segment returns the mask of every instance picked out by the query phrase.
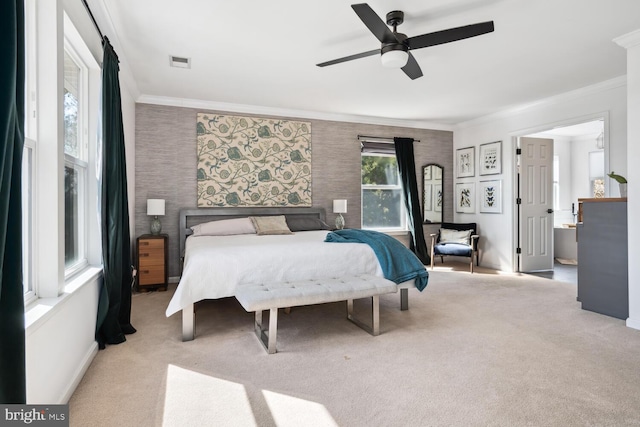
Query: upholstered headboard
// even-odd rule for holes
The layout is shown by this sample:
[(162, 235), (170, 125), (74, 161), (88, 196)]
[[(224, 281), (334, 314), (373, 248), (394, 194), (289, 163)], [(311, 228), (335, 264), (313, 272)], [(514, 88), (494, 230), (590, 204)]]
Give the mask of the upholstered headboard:
[(312, 217), (325, 221), (325, 212), (324, 208), (287, 208), (209, 208), (181, 209), (179, 215), (180, 249), (179, 253), (180, 261), (179, 265), (182, 266), (182, 262), (184, 255), (186, 238), (192, 233), (191, 227), (198, 224), (211, 221), (246, 217), (251, 216), (263, 216), (284, 215), (288, 218), (305, 217)]

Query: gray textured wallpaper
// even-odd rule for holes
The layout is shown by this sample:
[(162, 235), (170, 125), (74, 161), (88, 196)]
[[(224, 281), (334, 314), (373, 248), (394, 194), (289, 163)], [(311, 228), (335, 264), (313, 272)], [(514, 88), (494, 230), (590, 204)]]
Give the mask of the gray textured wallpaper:
[[(180, 208), (197, 208), (196, 153), (196, 114), (200, 112), (248, 116), (252, 115), (188, 108), (137, 103), (136, 107), (135, 206), (135, 237), (149, 232), (151, 218), (146, 215), (146, 200), (150, 198), (166, 199), (165, 216), (161, 218), (162, 232), (169, 235), (169, 276), (179, 276), (178, 215)], [(360, 226), (361, 217), (360, 168), (361, 161), (358, 135), (389, 137), (407, 137), (421, 140), (414, 145), (418, 185), (422, 194), (422, 164), (435, 163), (444, 166), (444, 221), (453, 221), (453, 132), (365, 124), (303, 119), (312, 123), (312, 188), (313, 206), (326, 208), (328, 224), (333, 224), (335, 216), (332, 212), (332, 199), (348, 199), (348, 213), (344, 215), (347, 227), (356, 228)], [(428, 241), (428, 234), (439, 227), (425, 225), (425, 233)], [(283, 117), (292, 120), (301, 120), (296, 117)]]

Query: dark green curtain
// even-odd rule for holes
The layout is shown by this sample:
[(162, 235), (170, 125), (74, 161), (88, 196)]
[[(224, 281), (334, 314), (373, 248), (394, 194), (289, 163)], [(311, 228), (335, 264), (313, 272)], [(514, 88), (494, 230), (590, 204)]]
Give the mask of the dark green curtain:
[(24, 140), (24, 21), (23, 0), (4, 0), (0, 4), (0, 82), (0, 176), (0, 404), (26, 404), (25, 347), (24, 296), (22, 270), (22, 236), (21, 171)]
[(410, 248), (424, 264), (430, 264), (430, 255), (424, 237), (423, 222), (419, 199), (416, 175), (414, 154), (413, 139), (407, 138), (394, 138), (394, 141), (397, 163), (402, 182), (405, 204), (409, 218), (409, 225), (411, 237), (410, 242)]
[(103, 39), (104, 52), (102, 70), (102, 161), (101, 194), (102, 243), (104, 276), (99, 298), (96, 338), (101, 349), (107, 344), (117, 344), (126, 340), (125, 335), (137, 332), (130, 322), (131, 304), (132, 261), (130, 239), (125, 148), (119, 79), (119, 60), (107, 37)]

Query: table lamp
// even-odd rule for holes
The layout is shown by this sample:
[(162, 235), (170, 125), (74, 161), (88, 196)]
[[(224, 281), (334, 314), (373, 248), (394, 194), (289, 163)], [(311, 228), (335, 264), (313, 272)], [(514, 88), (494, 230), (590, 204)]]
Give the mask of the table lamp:
[(160, 234), (162, 228), (160, 220), (159, 221), (158, 216), (165, 216), (165, 199), (147, 199), (147, 215), (153, 215), (154, 218), (151, 222), (151, 226), (150, 228), (151, 234), (156, 235)]
[(333, 213), (337, 213), (338, 215), (335, 220), (335, 224), (337, 229), (344, 229), (345, 221), (341, 213), (347, 213), (347, 200), (341, 199), (339, 200), (333, 200)]

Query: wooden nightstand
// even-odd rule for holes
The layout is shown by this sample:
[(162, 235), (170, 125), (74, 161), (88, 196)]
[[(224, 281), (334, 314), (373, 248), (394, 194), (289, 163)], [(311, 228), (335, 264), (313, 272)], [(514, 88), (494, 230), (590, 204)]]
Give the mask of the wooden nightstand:
[(168, 235), (164, 234), (155, 235), (145, 234), (137, 238), (137, 258), (138, 280), (137, 285), (139, 291), (143, 291), (159, 288), (166, 291), (168, 283)]

